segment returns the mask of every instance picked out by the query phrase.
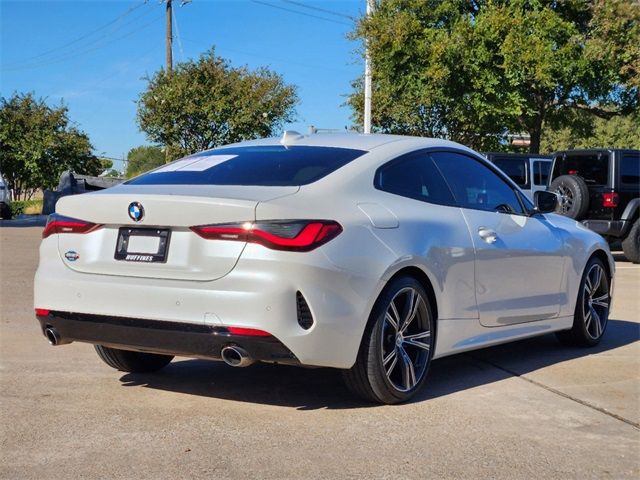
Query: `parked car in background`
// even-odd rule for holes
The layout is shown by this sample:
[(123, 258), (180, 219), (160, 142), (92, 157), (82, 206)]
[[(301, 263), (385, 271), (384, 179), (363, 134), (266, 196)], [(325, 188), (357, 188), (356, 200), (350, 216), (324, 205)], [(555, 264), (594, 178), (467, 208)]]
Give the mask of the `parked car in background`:
[(549, 190), (558, 194), (560, 198), (559, 213), (582, 222), (585, 226), (600, 234), (610, 242), (621, 241), (623, 250), (627, 259), (635, 263), (640, 263), (640, 150), (606, 149), (595, 149), (591, 150), (572, 150), (553, 153), (553, 165), (550, 180)]
[(109, 189), (61, 198), (43, 233), (39, 265), (35, 279), (35, 313), (48, 340), (55, 346), (76, 341), (94, 344), (101, 359), (116, 370), (146, 373), (164, 368), (175, 355), (223, 360), (231, 366), (244, 367), (256, 361), (342, 368), (347, 385), (360, 396), (372, 402), (395, 403), (406, 400), (421, 389), (432, 359), (556, 331), (561, 342), (586, 347), (597, 345), (606, 329), (615, 266), (604, 238), (556, 213), (557, 195), (536, 191), (534, 206), (504, 173), (470, 148), (444, 140), (387, 135), (323, 134), (306, 136), (286, 131), (284, 137), (250, 141), (206, 151), (168, 164)]
[(1, 174), (0, 175), (0, 218), (5, 219), (10, 219), (12, 215), (11, 212), (11, 197), (9, 188)]
[(520, 188), (527, 196), (532, 201), (535, 191), (543, 191), (547, 189), (548, 181), (548, 177), (551, 169), (552, 157), (535, 154), (522, 154), (497, 152), (484, 153), (485, 157), (510, 177)]

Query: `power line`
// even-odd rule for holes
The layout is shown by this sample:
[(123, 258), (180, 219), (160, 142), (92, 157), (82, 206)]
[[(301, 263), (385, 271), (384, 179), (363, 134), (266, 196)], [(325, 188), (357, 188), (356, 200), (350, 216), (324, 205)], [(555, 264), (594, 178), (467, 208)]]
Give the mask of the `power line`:
[(74, 59), (82, 55), (93, 52), (113, 43), (126, 38), (150, 26), (163, 16), (163, 15), (156, 17), (151, 21), (112, 40), (91, 48), (66, 54), (63, 56), (55, 59), (47, 60), (33, 64), (10, 68), (6, 68), (3, 70), (8, 71), (25, 70), (38, 68), (66, 61), (67, 60)]
[(114, 19), (101, 26), (90, 31), (64, 44), (45, 51), (31, 57), (24, 59), (20, 62), (18, 62), (19, 65), (42, 57), (75, 44), (97, 33), (118, 22), (134, 11), (147, 3), (147, 0), (144, 0), (141, 4), (130, 6), (125, 12), (119, 15)]
[(327, 9), (306, 4), (297, 1), (289, 0), (281, 0), (285, 3), (287, 3), (312, 10), (348, 19), (352, 21), (356, 19), (352, 16), (339, 12)]
[(354, 26), (349, 23), (316, 15), (285, 7), (259, 0), (251, 0), (251, 2), (276, 9), (282, 10), (301, 15), (322, 20), (328, 22), (344, 25), (351, 27)]

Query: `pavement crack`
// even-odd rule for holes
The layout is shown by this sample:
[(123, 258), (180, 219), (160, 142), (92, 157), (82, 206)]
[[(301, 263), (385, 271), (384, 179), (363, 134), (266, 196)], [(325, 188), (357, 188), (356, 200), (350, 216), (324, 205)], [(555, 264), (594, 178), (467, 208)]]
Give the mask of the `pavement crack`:
[(529, 383), (544, 389), (550, 392), (575, 402), (588, 408), (592, 409), (629, 425), (639, 430), (640, 430), (640, 424), (616, 414), (596, 405), (580, 399), (537, 381), (517, 372), (485, 359), (467, 353), (466, 355), (475, 360), (486, 364), (498, 369), (515, 377), (517, 377)]

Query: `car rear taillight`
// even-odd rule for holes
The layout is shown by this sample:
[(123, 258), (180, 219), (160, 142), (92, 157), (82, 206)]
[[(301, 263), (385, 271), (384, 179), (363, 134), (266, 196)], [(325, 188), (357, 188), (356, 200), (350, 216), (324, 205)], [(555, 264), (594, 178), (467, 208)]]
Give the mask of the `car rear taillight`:
[(96, 224), (73, 218), (67, 217), (55, 213), (50, 215), (49, 216), (46, 225), (42, 233), (42, 239), (46, 238), (52, 234), (69, 233), (81, 234), (88, 233), (102, 227), (102, 225)]
[(279, 220), (275, 221), (266, 221), (195, 226), (190, 229), (203, 238), (210, 240), (223, 240), (240, 241), (260, 244), (271, 249), (293, 251), (310, 251), (331, 240), (342, 232), (342, 227), (336, 221), (318, 220), (300, 220), (284, 221)]
[(619, 197), (618, 193), (604, 193), (603, 195), (603, 199), (602, 203), (603, 207), (614, 208), (612, 207), (617, 207), (619, 202)]
[(38, 316), (47, 316), (50, 314), (50, 310), (46, 309), (39, 308), (35, 308), (35, 315)]

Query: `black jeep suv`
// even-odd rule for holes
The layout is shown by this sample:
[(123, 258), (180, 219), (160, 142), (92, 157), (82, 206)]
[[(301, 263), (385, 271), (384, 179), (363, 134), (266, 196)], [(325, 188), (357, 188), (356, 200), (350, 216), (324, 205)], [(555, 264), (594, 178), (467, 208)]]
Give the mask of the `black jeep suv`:
[(596, 150), (574, 150), (554, 153), (549, 190), (557, 193), (560, 197), (559, 213), (581, 221), (587, 227), (603, 236), (611, 243), (621, 240), (623, 250), (627, 259), (635, 263), (640, 263), (640, 150), (604, 149)]

